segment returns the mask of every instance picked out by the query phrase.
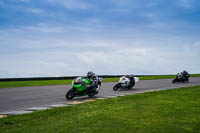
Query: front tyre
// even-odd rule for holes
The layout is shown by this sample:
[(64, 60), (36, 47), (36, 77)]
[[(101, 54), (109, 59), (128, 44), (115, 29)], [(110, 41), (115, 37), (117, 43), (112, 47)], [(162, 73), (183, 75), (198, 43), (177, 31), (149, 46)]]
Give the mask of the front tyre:
[(121, 85), (119, 83), (117, 84), (113, 87), (114, 92), (115, 91), (119, 89)]
[(76, 94), (75, 93), (74, 89), (70, 89), (66, 94), (66, 99), (70, 100), (74, 98)]

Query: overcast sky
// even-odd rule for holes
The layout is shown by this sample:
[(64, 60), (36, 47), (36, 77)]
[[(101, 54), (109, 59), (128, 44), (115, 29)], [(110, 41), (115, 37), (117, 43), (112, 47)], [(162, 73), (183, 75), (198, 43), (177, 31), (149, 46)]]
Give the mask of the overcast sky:
[(0, 78), (15, 77), (63, 76), (78, 75), (84, 75), (89, 71), (93, 71), (97, 74), (174, 74), (185, 69), (190, 73), (200, 73), (200, 0), (0, 0)]

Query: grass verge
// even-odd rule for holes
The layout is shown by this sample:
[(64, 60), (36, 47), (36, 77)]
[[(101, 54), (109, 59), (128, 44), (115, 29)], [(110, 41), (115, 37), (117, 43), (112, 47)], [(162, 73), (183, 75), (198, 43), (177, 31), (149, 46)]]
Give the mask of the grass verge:
[(56, 108), (43, 111), (39, 111), (29, 114), (14, 116), (9, 116), (5, 118), (0, 119), (0, 133), (36, 133), (40, 132), (45, 133), (98, 133), (142, 133), (196, 133), (200, 131), (200, 86), (195, 86), (193, 87), (182, 88), (164, 91), (151, 92), (120, 97), (110, 99), (98, 100), (94, 102), (84, 103), (84, 104), (68, 106), (69, 107)]
[(0, 82), (0, 88), (9, 88), (24, 87), (38, 86), (42, 86), (55, 85), (62, 85), (71, 84), (72, 82), (72, 80), (42, 80), (38, 81), (14, 81), (4, 82)]
[[(72, 82), (72, 80), (41, 80), (39, 81), (14, 81), (4, 82), (0, 82), (0, 88), (9, 88), (22, 87), (39, 86), (57, 85), (62, 85), (71, 84)], [(166, 79), (175, 78), (175, 75), (156, 75), (154, 76), (142, 76), (138, 78), (141, 80), (145, 80), (162, 79)], [(104, 77), (103, 82), (116, 82), (120, 79), (118, 78), (105, 78)], [(191, 77), (200, 77), (200, 74), (192, 74)]]

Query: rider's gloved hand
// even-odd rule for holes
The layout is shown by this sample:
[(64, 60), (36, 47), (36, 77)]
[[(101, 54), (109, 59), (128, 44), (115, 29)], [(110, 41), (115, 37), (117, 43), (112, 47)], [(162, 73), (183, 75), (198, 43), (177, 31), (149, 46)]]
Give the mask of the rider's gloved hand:
[(91, 86), (89, 85), (85, 85), (86, 88), (89, 88)]

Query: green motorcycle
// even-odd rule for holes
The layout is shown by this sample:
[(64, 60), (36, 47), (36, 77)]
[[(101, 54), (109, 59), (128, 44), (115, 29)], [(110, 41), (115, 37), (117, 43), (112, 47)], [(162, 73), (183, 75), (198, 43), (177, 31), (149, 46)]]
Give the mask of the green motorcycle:
[(68, 100), (72, 99), (76, 96), (82, 96), (89, 95), (87, 96), (92, 97), (96, 95), (96, 93), (97, 95), (99, 91), (101, 86), (101, 80), (99, 77), (97, 85), (94, 86), (97, 86), (92, 89), (87, 89), (87, 86), (91, 85), (92, 83), (91, 81), (84, 77), (79, 77), (75, 79), (72, 82), (72, 87), (66, 94), (66, 99), (70, 99)]

